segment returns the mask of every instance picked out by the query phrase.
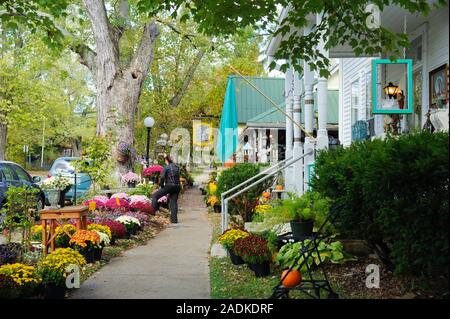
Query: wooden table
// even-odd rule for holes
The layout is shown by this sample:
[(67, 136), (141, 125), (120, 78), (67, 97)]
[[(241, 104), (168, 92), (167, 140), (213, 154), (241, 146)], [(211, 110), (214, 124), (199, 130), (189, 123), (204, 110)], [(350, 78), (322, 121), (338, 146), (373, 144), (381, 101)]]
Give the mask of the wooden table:
[[(40, 216), (42, 227), (42, 235), (43, 253), (45, 256), (48, 252), (48, 245), (52, 253), (55, 249), (55, 241), (56, 235), (55, 230), (58, 225), (63, 226), (64, 222), (60, 221), (62, 220), (76, 219), (76, 227), (79, 231), (80, 229), (87, 230), (87, 216), (89, 208), (86, 206), (68, 206), (63, 208), (53, 209), (45, 209), (40, 212)], [(47, 225), (49, 225), (50, 238), (48, 238), (47, 229)]]

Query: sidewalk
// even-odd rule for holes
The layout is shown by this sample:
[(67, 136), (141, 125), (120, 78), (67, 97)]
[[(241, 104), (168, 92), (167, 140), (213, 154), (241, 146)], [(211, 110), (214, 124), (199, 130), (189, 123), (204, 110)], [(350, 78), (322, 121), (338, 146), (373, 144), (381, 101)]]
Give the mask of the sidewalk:
[(179, 200), (179, 206), (182, 210), (178, 217), (180, 223), (171, 225), (160, 233), (146, 245), (131, 249), (125, 252), (123, 257), (115, 258), (82, 284), (81, 288), (75, 291), (70, 297), (74, 299), (130, 299), (134, 298), (149, 299), (170, 299), (174, 298), (187, 299), (197, 298), (201, 299), (210, 298), (208, 251), (210, 244), (212, 227), (209, 225), (207, 213), (201, 193), (196, 186), (186, 191)]

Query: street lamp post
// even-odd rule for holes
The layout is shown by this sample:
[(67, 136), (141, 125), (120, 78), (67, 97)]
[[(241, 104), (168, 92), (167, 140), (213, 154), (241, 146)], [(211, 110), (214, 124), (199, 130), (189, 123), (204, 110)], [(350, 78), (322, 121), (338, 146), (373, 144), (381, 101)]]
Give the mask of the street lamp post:
[(150, 139), (150, 132), (155, 122), (153, 118), (151, 117), (146, 117), (144, 120), (144, 124), (146, 128), (147, 126), (147, 141), (146, 154), (146, 158), (147, 166), (149, 166), (149, 157)]

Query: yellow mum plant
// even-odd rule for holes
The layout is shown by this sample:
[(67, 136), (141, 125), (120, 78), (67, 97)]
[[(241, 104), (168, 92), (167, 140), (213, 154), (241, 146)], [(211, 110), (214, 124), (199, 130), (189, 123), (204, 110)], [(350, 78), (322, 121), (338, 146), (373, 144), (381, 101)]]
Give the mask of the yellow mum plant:
[(234, 246), (234, 244), (237, 239), (249, 237), (250, 233), (244, 230), (237, 228), (235, 229), (230, 229), (225, 231), (219, 238), (219, 242), (223, 247), (227, 249), (232, 250)]
[(207, 202), (208, 202), (209, 205), (213, 207), (217, 205), (219, 202), (219, 200), (217, 196), (213, 195), (209, 197)]
[(215, 195), (217, 191), (217, 184), (215, 182), (211, 182), (208, 184), (209, 192), (211, 195)]
[(109, 239), (113, 238), (112, 237), (111, 228), (105, 225), (98, 224), (92, 223), (87, 226), (87, 230), (94, 231), (96, 231), (104, 233), (108, 235)]
[(38, 268), (47, 268), (58, 271), (65, 274), (67, 266), (71, 264), (75, 264), (81, 268), (86, 264), (86, 261), (82, 255), (77, 251), (73, 249), (69, 248), (58, 248), (53, 252), (47, 255), (43, 258), (41, 260), (38, 264)]
[(30, 286), (34, 286), (40, 283), (42, 279), (38, 275), (35, 268), (32, 266), (25, 265), (20, 263), (15, 263), (13, 264), (7, 264), (0, 266), (0, 274), (10, 277), (19, 287)]

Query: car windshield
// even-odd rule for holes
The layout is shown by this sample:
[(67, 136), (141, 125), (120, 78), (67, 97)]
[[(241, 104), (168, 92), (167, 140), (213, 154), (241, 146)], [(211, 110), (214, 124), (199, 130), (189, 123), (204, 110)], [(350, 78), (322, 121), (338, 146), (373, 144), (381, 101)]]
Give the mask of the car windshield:
[[(71, 159), (69, 160), (63, 160), (56, 163), (54, 168), (55, 172), (60, 173), (69, 173), (71, 174), (75, 172), (75, 164), (78, 159)], [(82, 170), (80, 173), (84, 173)]]

